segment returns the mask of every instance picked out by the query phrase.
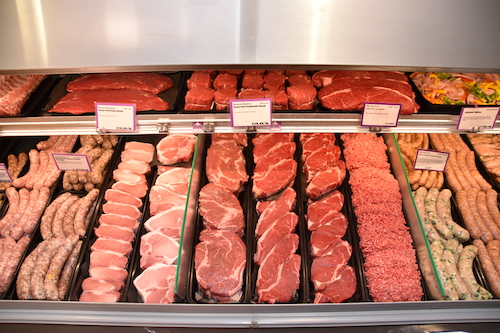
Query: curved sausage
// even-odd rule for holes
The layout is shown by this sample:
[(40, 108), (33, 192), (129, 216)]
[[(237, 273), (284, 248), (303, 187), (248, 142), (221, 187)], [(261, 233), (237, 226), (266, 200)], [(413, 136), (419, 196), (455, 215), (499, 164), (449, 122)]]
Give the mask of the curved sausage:
[(81, 237), (85, 236), (87, 227), (86, 219), (91, 207), (94, 203), (98, 196), (100, 191), (97, 189), (93, 189), (84, 197), (79, 201), (82, 201), (80, 206), (75, 216), (74, 223), (74, 229), (75, 233)]
[(62, 204), (65, 201), (71, 196), (71, 193), (67, 192), (62, 194), (58, 197), (46, 208), (41, 220), (40, 229), (41, 234), (43, 239), (45, 240), (49, 239), (53, 237), (52, 232), (52, 223), (55, 215), (58, 209)]
[(92, 135), (80, 135), (80, 142), (82, 146), (87, 145), (96, 146), (97, 144), (95, 140)]
[(104, 174), (104, 170), (106, 166), (110, 160), (112, 156), (114, 151), (110, 149), (106, 149), (96, 162), (94, 166), (93, 165), (93, 170), (90, 174), (90, 179), (92, 183), (96, 184), (100, 184), (103, 182)]
[(433, 185), (435, 185), (437, 181), (437, 171), (430, 171), (429, 174), (428, 178), (426, 180), (425, 184), (423, 184), (424, 187), (428, 189), (432, 188), (433, 187), (437, 187)]
[(437, 214), (445, 223), (452, 233), (459, 241), (464, 242), (469, 240), (470, 236), (469, 232), (464, 228), (457, 224), (452, 218), (451, 211), (451, 207), (450, 200), (452, 196), (452, 192), (448, 189), (444, 189), (439, 192), (436, 203)]
[(477, 198), (477, 205), (478, 211), (485, 225), (492, 235), (495, 240), (500, 240), (500, 229), (495, 223), (493, 219), (489, 213), (487, 205), (487, 195), (484, 191), (479, 191)]
[(19, 194), (15, 188), (11, 187), (10, 187), (6, 189), (5, 193), (9, 203), (9, 207), (6, 214), (4, 216), (0, 221), (0, 232), (2, 231), (4, 227), (6, 228), (10, 228), (10, 226), (13, 222), (13, 219), (19, 207)]
[(478, 170), (475, 161), (475, 154), (474, 152), (469, 150), (466, 157), (466, 161), (467, 167), (472, 175), (475, 179), (483, 191), (487, 191), (492, 188), (491, 184), (488, 183), (483, 177)]
[(441, 239), (441, 237), (427, 217), (425, 209), (425, 198), (427, 194), (427, 189), (424, 187), (419, 187), (415, 192), (414, 199), (424, 230), (425, 234), (427, 238), (431, 243), (436, 240)]
[(34, 208), (31, 215), (23, 226), (24, 233), (28, 235), (32, 234), (35, 229), (37, 224), (40, 219), (49, 200), (50, 194), (50, 189), (45, 187), (41, 187), (39, 195), (37, 200), (35, 203)]
[(52, 223), (52, 231), (53, 237), (65, 237), (64, 231), (63, 228), (64, 217), (67, 211), (79, 198), (76, 196), (71, 195), (73, 196), (68, 197), (68, 199), (64, 201), (56, 212)]
[(76, 172), (72, 171), (66, 171), (63, 176), (63, 189), (66, 191), (70, 191), (74, 189), (73, 186), (72, 182), (69, 180), (70, 176), (70, 172), (74, 172), (76, 175)]
[(10, 236), (11, 232), (19, 222), (23, 214), (27, 208), (30, 196), (30, 192), (27, 189), (23, 188), (18, 191), (19, 197), (19, 202), (17, 210), (14, 213), (10, 220), (10, 223), (2, 228), (1, 235), (4, 237)]
[[(13, 181), (13, 179), (15, 179), (13, 175), (14, 170), (17, 168), (18, 160), (17, 156), (13, 154), (9, 154), (7, 158), (7, 169), (9, 174)], [(10, 184), (12, 183), (0, 183), (0, 190), (3, 190), (12, 185)]]
[(19, 240), (24, 234), (23, 230), (24, 226), (31, 218), (35, 209), (36, 203), (38, 199), (40, 192), (39, 190), (32, 190), (29, 194), (29, 198), (26, 209), (23, 210), (24, 212), (10, 233), (10, 236), (14, 238), (15, 240)]
[(496, 240), (491, 240), (486, 246), (488, 253), (489, 256), (495, 268), (500, 275), (500, 241)]
[(63, 231), (65, 235), (65, 237), (68, 237), (72, 235), (75, 235), (75, 230), (74, 225), (75, 215), (79, 208), (81, 204), (82, 200), (82, 198), (80, 198), (74, 202), (69, 208), (64, 216), (62, 227), (63, 227)]
[(31, 178), (38, 172), (39, 164), (39, 154), (38, 150), (34, 149), (31, 149), (28, 154), (30, 162), (30, 166), (28, 172), (23, 176), (18, 178), (13, 181), (13, 185), (17, 188), (20, 188), (27, 187), (27, 183), (29, 182), (32, 184)]
[(486, 192), (487, 198), (487, 204), (488, 210), (491, 216), (498, 227), (500, 227), (500, 211), (498, 207), (498, 194), (495, 190), (491, 189)]
[(44, 251), (39, 253), (36, 265), (31, 277), (31, 294), (34, 299), (41, 300), (45, 300), (45, 288), (44, 283), (45, 277), (51, 261), (57, 252), (59, 248), (67, 240), (64, 238), (55, 238), (48, 240), (49, 244)]
[(430, 249), (432, 255), (439, 279), (443, 288), (444, 293), (443, 295), (445, 299), (450, 300), (458, 300), (459, 298), (457, 291), (452, 283), (448, 273), (444, 264), (443, 257), (445, 245), (445, 240), (440, 239), (431, 243)]
[(459, 299), (466, 300), (471, 300), (472, 298), (470, 293), (467, 287), (458, 272), (457, 263), (455, 259), (455, 255), (459, 244), (457, 240), (451, 239), (446, 241), (446, 242), (443, 254), (443, 261), (450, 280), (454, 287), (457, 292)]
[(2, 271), (3, 272), (12, 255), (14, 247), (16, 246), (16, 242), (12, 237), (8, 236), (3, 239), (3, 255), (0, 259), (0, 275)]
[(58, 136), (50, 136), (47, 140), (43, 141), (40, 141), (36, 146), (38, 150), (45, 150), (50, 148), (57, 142), (58, 138)]
[(37, 258), (40, 252), (44, 251), (48, 244), (48, 241), (42, 241), (26, 258), (23, 263), (19, 271), (18, 276), (16, 282), (16, 291), (17, 295), (20, 300), (27, 300), (31, 298), (31, 292), (30, 294), (31, 286), (31, 276), (37, 262)]
[(60, 246), (57, 252), (50, 262), (50, 265), (45, 276), (44, 284), (45, 290), (45, 298), (49, 300), (60, 300), (58, 290), (59, 279), (63, 268), (67, 260), (71, 254), (79, 238), (76, 234), (67, 238), (64, 243)]
[(58, 169), (56, 164), (52, 156), (50, 156), (48, 166), (46, 170), (47, 174), (47, 176), (44, 181), (43, 186), (50, 188), (55, 184), (57, 180), (61, 173), (61, 170)]
[(443, 143), (438, 134), (434, 133), (430, 133), (429, 136), (431, 142), (434, 148), (439, 151), (445, 151), (444, 148), (445, 148)]
[(13, 278), (16, 269), (23, 255), (25, 250), (29, 244), (30, 238), (26, 237), (23, 237), (16, 243), (8, 260), (5, 265), (0, 272), (0, 294), (2, 294), (6, 291), (10, 284)]
[(477, 239), (481, 237), (481, 230), (477, 221), (472, 213), (467, 196), (467, 192), (462, 190), (457, 192), (456, 193), (455, 197), (457, 205), (463, 219), (465, 226), (473, 239)]
[(467, 165), (466, 158), (469, 151), (468, 149), (466, 150), (463, 149), (458, 151), (456, 156), (458, 165), (460, 169), (463, 173), (465, 178), (470, 185), (474, 188), (481, 190), (481, 187), (471, 173)]
[(500, 273), (496, 271), (496, 270), (488, 254), (487, 249), (484, 244), (481, 240), (474, 240), (473, 245), (477, 247), (478, 251), (478, 256), (489, 284), (494, 295), (498, 298), (500, 298)]
[(82, 244), (81, 240), (77, 242), (63, 268), (58, 282), (58, 295), (59, 299), (64, 300), (69, 288), (69, 284), (77, 263), (80, 251)]
[(492, 295), (488, 291), (478, 284), (473, 273), (472, 269), (473, 259), (477, 256), (478, 250), (476, 246), (472, 245), (468, 245), (464, 247), (459, 258), (458, 265), (459, 274), (469, 290), (473, 299), (491, 299)]
[(45, 151), (40, 151), (39, 156), (40, 162), (39, 166), (38, 171), (34, 178), (33, 189), (40, 189), (43, 185), (46, 178), (48, 174), (47, 172), (47, 168), (49, 164), (49, 158), (51, 158), (47, 152)]
[(457, 157), (457, 153), (455, 151), (451, 151), (449, 155), (448, 163), (452, 168), (454, 173), (462, 188), (463, 189), (467, 191), (471, 189), (472, 187), (471, 185), (466, 178), (463, 171), (460, 167), (458, 163)]
[(118, 136), (116, 135), (109, 135), (109, 138), (111, 143), (113, 147), (116, 147), (118, 143)]
[(420, 179), (418, 181), (419, 186), (424, 186), (426, 184), (429, 177), (430, 171), (428, 170), (423, 170)]
[(481, 236), (480, 238), (486, 243), (493, 239), (493, 237), (491, 233), (482, 219), (480, 215), (478, 210), (477, 203), (478, 191), (475, 189), (471, 189), (467, 194), (467, 198), (471, 212), (479, 227), (481, 231)]
[(439, 192), (437, 189), (433, 188), (427, 192), (425, 199), (425, 211), (427, 217), (434, 227), (439, 233), (442, 236), (446, 239), (449, 239), (453, 237), (452, 231), (448, 227), (446, 223), (438, 216), (437, 209), (437, 199)]

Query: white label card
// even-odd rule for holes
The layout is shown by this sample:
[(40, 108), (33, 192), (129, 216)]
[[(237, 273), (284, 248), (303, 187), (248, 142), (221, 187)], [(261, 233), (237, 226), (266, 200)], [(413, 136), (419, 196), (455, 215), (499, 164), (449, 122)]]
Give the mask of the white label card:
[(11, 183), (12, 181), (12, 179), (5, 164), (4, 163), (0, 163), (0, 183)]
[(59, 154), (53, 153), (52, 156), (59, 170), (68, 171), (92, 171), (91, 165), (87, 155), (73, 154)]
[(500, 107), (469, 107), (471, 108), (464, 107), (461, 111), (460, 117), (457, 126), (457, 130), (474, 130), (478, 131), (481, 129), (492, 129), (494, 126), (498, 115), (500, 111)]
[(361, 126), (386, 127), (393, 127), (397, 126), (400, 112), (401, 106), (400, 104), (394, 104), (372, 103), (365, 103), (364, 108), (362, 113)]
[(136, 116), (136, 104), (104, 103), (95, 102), (96, 126), (97, 132), (136, 132), (137, 117)]
[(272, 122), (272, 99), (268, 98), (263, 99), (248, 99), (230, 100), (231, 127), (237, 127), (266, 126), (270, 126)]
[(449, 156), (449, 153), (430, 150), (422, 149), (418, 149), (414, 165), (414, 170), (426, 170), (443, 172), (446, 166), (447, 161)]

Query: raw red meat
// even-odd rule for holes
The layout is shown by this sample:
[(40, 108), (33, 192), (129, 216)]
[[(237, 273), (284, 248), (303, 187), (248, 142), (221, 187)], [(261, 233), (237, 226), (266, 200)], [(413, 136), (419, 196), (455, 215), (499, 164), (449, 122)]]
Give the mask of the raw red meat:
[(262, 303), (266, 302), (271, 303), (281, 302), (284, 303), (290, 301), (294, 293), (300, 287), (300, 276), (299, 278), (301, 259), (300, 255), (295, 254), (298, 246), (298, 236), (295, 234), (289, 234), (278, 242), (269, 253), (269, 255), (262, 261), (257, 275), (256, 290), (258, 297), (258, 302)]
[(122, 254), (125, 256), (129, 255), (132, 249), (132, 246), (130, 242), (122, 241), (114, 239), (102, 239), (98, 238), (91, 246), (91, 251), (109, 251)]
[(314, 84), (310, 76), (305, 74), (297, 74), (293, 75), (288, 78), (288, 82), (290, 86), (305, 84), (314, 86)]
[(141, 152), (147, 152), (151, 154), (154, 154), (155, 148), (153, 147), (155, 146), (150, 143), (143, 142), (137, 141), (127, 141), (124, 146), (124, 150), (138, 151)]
[(89, 273), (90, 277), (100, 280), (111, 281), (125, 281), (128, 275), (127, 270), (121, 268), (111, 267), (101, 267), (98, 266), (94, 267), (89, 267)]
[(94, 302), (105, 303), (118, 302), (121, 296), (121, 292), (102, 292), (84, 291), (80, 296), (79, 301), (84, 302)]
[(92, 278), (87, 278), (83, 280), (81, 287), (83, 291), (93, 291), (97, 293), (118, 292), (122, 290), (124, 286), (124, 281), (108, 281), (100, 280)]
[(187, 81), (187, 86), (189, 90), (191, 90), (197, 87), (212, 88), (212, 80), (209, 72), (195, 71)]
[(243, 72), (243, 70), (218, 70), (219, 74), (226, 73), (238, 76), (242, 74)]
[(194, 259), (195, 263), (196, 279), (200, 289), (202, 289), (207, 297), (226, 300), (229, 298), (237, 301), (241, 297), (243, 280), (243, 274), (246, 263), (246, 247), (242, 240), (233, 232), (222, 230), (211, 230), (205, 229), (200, 234), (200, 242), (196, 245)]
[(131, 205), (111, 202), (106, 202), (102, 207), (104, 213), (109, 214), (114, 214), (127, 216), (133, 219), (137, 219), (141, 216), (141, 212), (139, 211), (137, 207)]
[(102, 214), (99, 218), (99, 224), (104, 225), (112, 225), (117, 226), (135, 231), (138, 229), (139, 223), (137, 219), (131, 218), (128, 216), (113, 214)]
[(280, 90), (269, 90), (265, 92), (265, 98), (270, 98), (272, 99), (273, 107), (274, 110), (287, 110), (288, 108), (288, 97), (284, 89)]
[(192, 134), (171, 134), (166, 136), (158, 142), (156, 147), (157, 153), (157, 157), (160, 163), (166, 165), (170, 165), (190, 161), (193, 155), (197, 140), (197, 136)]
[(145, 269), (157, 263), (162, 263), (168, 265), (172, 264), (177, 260), (179, 248), (179, 242), (175, 239), (166, 235), (159, 231), (151, 231), (141, 236), (140, 251), (141, 258), (140, 261), (140, 265), (141, 269)]
[[(121, 254), (113, 252), (107, 251), (92, 251), (90, 254), (90, 267), (97, 267), (95, 266), (104, 267), (115, 267), (125, 269), (128, 263), (128, 258)], [(116, 291), (118, 290), (113, 290)]]
[(200, 214), (203, 218), (203, 222), (206, 228), (212, 229), (227, 230), (242, 235), (245, 222), (242, 207), (235, 195), (224, 187), (215, 184), (209, 183), (200, 190), (199, 197), (199, 208)]
[(346, 174), (346, 169), (345, 164), (342, 160), (338, 160), (330, 165), (329, 165), (317, 172), (314, 177), (311, 181), (306, 188), (306, 193), (308, 197), (312, 199), (316, 199), (329, 192), (338, 188), (342, 183), (345, 178)]
[(241, 85), (242, 89), (260, 89), (262, 88), (264, 84), (264, 80), (261, 74), (249, 74), (245, 73), (243, 76)]
[(108, 103), (113, 103), (136, 104), (136, 111), (143, 111), (154, 110), (161, 111), (169, 109), (169, 104), (156, 95), (145, 91), (131, 90), (107, 90), (85, 91), (78, 91), (69, 93), (60, 99), (48, 112), (67, 113), (78, 115), (85, 113), (95, 113), (95, 102)]
[(296, 148), (295, 142), (279, 142), (273, 146), (264, 156), (260, 157), (254, 169), (254, 173), (259, 173), (266, 172), (269, 168), (273, 166), (277, 163), (282, 160), (293, 159)]
[(288, 212), (283, 215), (278, 219), (274, 220), (273, 222), (267, 229), (260, 237), (257, 242), (257, 248), (256, 252), (254, 256), (254, 261), (258, 266), (266, 258), (274, 247), (279, 241), (287, 236), (292, 233), (295, 229), (297, 225), (298, 221), (298, 216), (292, 212)]
[(112, 185), (112, 189), (115, 189), (121, 191), (126, 192), (138, 198), (143, 198), (146, 194), (148, 190), (148, 188), (147, 184), (143, 183), (118, 182), (117, 182)]
[(352, 253), (352, 246), (346, 241), (341, 239), (345, 234), (346, 230), (339, 230), (335, 226), (329, 225), (323, 225), (311, 233), (310, 242), (310, 252), (312, 257), (319, 257), (325, 255), (333, 255), (344, 260), (338, 262), (347, 263)]
[(268, 134), (257, 134), (255, 138), (251, 139), (254, 146), (252, 153), (253, 153), (254, 162), (257, 164), (260, 158), (266, 155), (273, 146), (280, 142), (292, 142), (294, 137), (293, 133), (272, 133)]
[(162, 185), (175, 192), (182, 195), (187, 195), (188, 189), (189, 178), (191, 174), (191, 169), (182, 167), (174, 167), (168, 170), (167, 170), (159, 175), (155, 181), (155, 185)]
[(248, 143), (248, 137), (246, 133), (213, 133), (211, 136), (211, 142), (213, 143), (222, 140), (233, 140), (241, 147), (247, 147)]
[(242, 190), (244, 185), (248, 180), (248, 175), (246, 171), (246, 164), (244, 156), (240, 146), (233, 140), (222, 140), (213, 142), (207, 151), (206, 166), (206, 174), (209, 182), (223, 186), (237, 195)]
[(303, 165), (303, 170), (306, 175), (306, 182), (310, 182), (319, 171), (328, 166), (333, 166), (337, 165), (340, 158), (340, 147), (335, 145), (329, 145), (329, 146), (317, 149), (309, 154)]
[(116, 181), (120, 181), (136, 183), (141, 182), (145, 183), (146, 181), (144, 174), (140, 174), (132, 172), (127, 170), (121, 169), (117, 169), (113, 170), (113, 179)]
[[(344, 202), (344, 197), (342, 193), (337, 190), (335, 190), (320, 199), (315, 201), (309, 200), (308, 205), (307, 217), (309, 230), (314, 230), (321, 225), (330, 220), (334, 220), (338, 219), (338, 212), (340, 212), (343, 206)], [(340, 219), (345, 220), (345, 217)]]
[(0, 75), (0, 116), (16, 116), (20, 114), (23, 106), (31, 94), (46, 77), (45, 75)]
[(155, 185), (151, 188), (149, 197), (150, 199), (150, 215), (156, 215), (173, 207), (179, 206), (184, 207), (186, 202), (186, 196), (177, 193), (173, 191), (167, 187), (162, 185)]
[[(310, 155), (315, 152), (323, 148), (332, 147), (335, 143), (335, 137), (333, 133), (316, 133), (313, 135), (300, 134), (300, 140), (302, 147), (302, 161), (305, 162)], [(340, 149), (339, 152), (340, 155)]]
[(242, 89), (238, 94), (238, 98), (243, 99), (254, 99), (265, 98), (266, 96), (266, 91), (258, 89)]
[(265, 74), (266, 70), (244, 70), (244, 74), (255, 75), (261, 75), (261, 76)]
[(343, 302), (353, 296), (356, 291), (357, 284), (354, 269), (350, 266), (337, 263), (337, 259), (333, 256), (324, 256), (315, 259), (311, 267), (311, 278), (315, 287), (315, 298), (314, 303), (324, 303), (328, 302), (337, 303)]
[(255, 233), (257, 239), (277, 220), (282, 216), (294, 209), (296, 202), (296, 193), (294, 189), (290, 188), (286, 188), (276, 200), (266, 201), (261, 201), (257, 203), (257, 211), (261, 213), (256, 226)]
[(112, 73), (90, 74), (83, 75), (70, 82), (66, 85), (66, 90), (70, 92), (85, 90), (108, 90), (122, 89), (147, 91), (154, 94), (157, 94), (174, 86), (172, 79), (167, 76), (155, 73), (139, 72), (141, 73)]
[(301, 84), (297, 85), (286, 87), (286, 92), (288, 96), (289, 100), (289, 105), (290, 109), (295, 110), (312, 110), (315, 102), (317, 93), (316, 88), (308, 84)]
[(175, 296), (175, 287), (176, 265), (155, 264), (145, 270), (138, 276), (134, 279), (133, 283), (144, 303), (151, 303), (164, 304), (173, 303)]
[[(378, 87), (383, 87), (391, 89), (396, 90), (409, 97), (413, 99), (415, 95), (409, 83), (405, 81), (391, 79), (377, 78), (362, 78), (345, 77), (341, 78), (332, 79), (332, 83), (329, 84), (328, 91), (337, 91), (350, 88), (353, 89), (360, 89)], [(326, 87), (323, 88), (327, 89)]]
[(220, 89), (215, 91), (214, 96), (214, 100), (216, 105), (216, 109), (219, 110), (228, 110), (229, 106), (229, 101), (232, 100), (236, 99), (236, 97), (238, 93), (237, 89), (233, 88), (223, 88), (225, 89)]
[(284, 90), (286, 77), (285, 75), (273, 72), (269, 72), (263, 77), (264, 81), (264, 86), (263, 84), (264, 89), (269, 90)]
[(147, 174), (151, 171), (151, 167), (149, 163), (144, 161), (130, 160), (126, 160), (128, 161), (123, 161), (118, 164), (117, 168), (123, 170), (127, 170), (134, 173), (146, 175)]
[(195, 87), (195, 88), (188, 90), (185, 96), (185, 104), (184, 109), (187, 111), (207, 111), (211, 109), (214, 97), (214, 90), (206, 87), (200, 86)]
[(154, 155), (155, 154), (147, 151), (129, 150), (123, 150), (120, 156), (122, 162), (129, 162), (134, 163), (131, 161), (149, 163), (153, 160)]
[(292, 185), (296, 176), (297, 162), (291, 159), (285, 159), (271, 166), (264, 172), (260, 173), (256, 173), (252, 176), (253, 182), (252, 191), (256, 199), (260, 199), (269, 197), (279, 192), (289, 185)]
[(169, 229), (176, 228), (180, 230), (184, 216), (185, 206), (173, 206), (171, 208), (151, 217), (145, 222), (144, 226), (146, 230), (151, 231), (165, 229)]
[(319, 227), (325, 225), (332, 225), (341, 227), (345, 229), (347, 228), (348, 223), (347, 219), (344, 214), (338, 211), (334, 210), (329, 211), (324, 213), (325, 214), (321, 213), (315, 214), (314, 209), (308, 208), (308, 230), (313, 231)]
[(223, 73), (218, 75), (215, 79), (213, 83), (213, 88), (217, 90), (226, 89), (228, 88), (237, 89), (237, 77), (234, 75), (227, 73)]
[(390, 71), (341, 71), (325, 70), (317, 72), (313, 75), (312, 79), (316, 87), (320, 88), (331, 84), (334, 79), (349, 78), (354, 78), (389, 79), (402, 81), (407, 82), (408, 78), (404, 74), (400, 72)]
[(130, 229), (112, 225), (107, 225), (103, 224), (95, 229), (95, 233), (98, 238), (103, 239), (112, 239), (119, 240), (127, 242), (132, 242), (135, 238), (135, 233)]
[(142, 206), (142, 201), (138, 198), (126, 192), (117, 190), (115, 189), (109, 189), (105, 191), (105, 194), (104, 198), (106, 201), (131, 205), (136, 207), (139, 208)]

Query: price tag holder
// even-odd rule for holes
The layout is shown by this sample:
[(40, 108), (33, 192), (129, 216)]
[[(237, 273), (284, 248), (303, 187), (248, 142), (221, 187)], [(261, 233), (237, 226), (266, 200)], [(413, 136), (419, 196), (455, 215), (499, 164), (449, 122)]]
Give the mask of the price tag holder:
[(204, 123), (202, 122), (193, 122), (192, 125), (192, 129), (193, 133), (204, 133)]
[(414, 165), (414, 170), (426, 170), (443, 172), (446, 166), (447, 161), (449, 156), (449, 153), (431, 150), (422, 149), (418, 149)]
[(92, 171), (91, 165), (87, 155), (73, 154), (63, 154), (51, 153), (52, 156), (59, 170), (66, 171)]
[(136, 132), (137, 117), (136, 112), (136, 104), (107, 103), (95, 102), (96, 126), (97, 132)]
[(8, 171), (7, 167), (4, 163), (0, 163), (0, 183), (11, 183), (12, 181), (12, 179)]
[(365, 103), (362, 114), (361, 126), (376, 127), (396, 127), (398, 123), (401, 106), (400, 104), (371, 103)]
[(230, 100), (231, 127), (242, 127), (265, 126), (270, 126), (272, 122), (272, 99), (268, 98), (263, 99), (244, 99)]
[(463, 107), (461, 111), (457, 126), (457, 130), (472, 131), (478, 131), (481, 129), (492, 129), (494, 126), (497, 118), (500, 111), (500, 107)]
[(282, 126), (281, 122), (273, 121), (270, 127), (269, 128), (270, 131), (275, 132), (281, 132), (282, 128)]

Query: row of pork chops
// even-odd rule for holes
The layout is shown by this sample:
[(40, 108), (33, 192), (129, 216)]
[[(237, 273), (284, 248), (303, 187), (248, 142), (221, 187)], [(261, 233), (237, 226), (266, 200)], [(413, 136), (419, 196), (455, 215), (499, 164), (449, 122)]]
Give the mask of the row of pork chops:
[[(147, 232), (140, 238), (140, 267), (142, 272), (133, 282), (144, 303), (173, 303), (177, 255), (190, 173), (190, 168), (164, 166), (189, 161), (192, 157), (197, 138), (193, 135), (169, 135), (160, 140), (156, 147), (149, 143), (133, 141), (127, 142), (121, 154), (121, 162), (113, 174), (115, 182), (105, 195), (107, 201), (103, 208), (103, 213), (99, 219), (99, 229), (106, 225), (107, 233), (101, 232), (91, 247), (89, 277), (82, 282), (83, 292), (80, 297), (80, 301), (99, 302), (117, 302), (121, 297), (125, 281), (128, 275), (127, 269), (132, 248), (139, 226), (139, 220), (142, 215), (143, 199), (149, 191), (146, 178), (151, 171), (151, 165), (156, 151), (157, 159), (163, 166), (158, 166), (158, 176), (150, 191), (150, 217), (143, 225)], [(100, 262), (95, 262), (94, 258), (99, 258)]]

